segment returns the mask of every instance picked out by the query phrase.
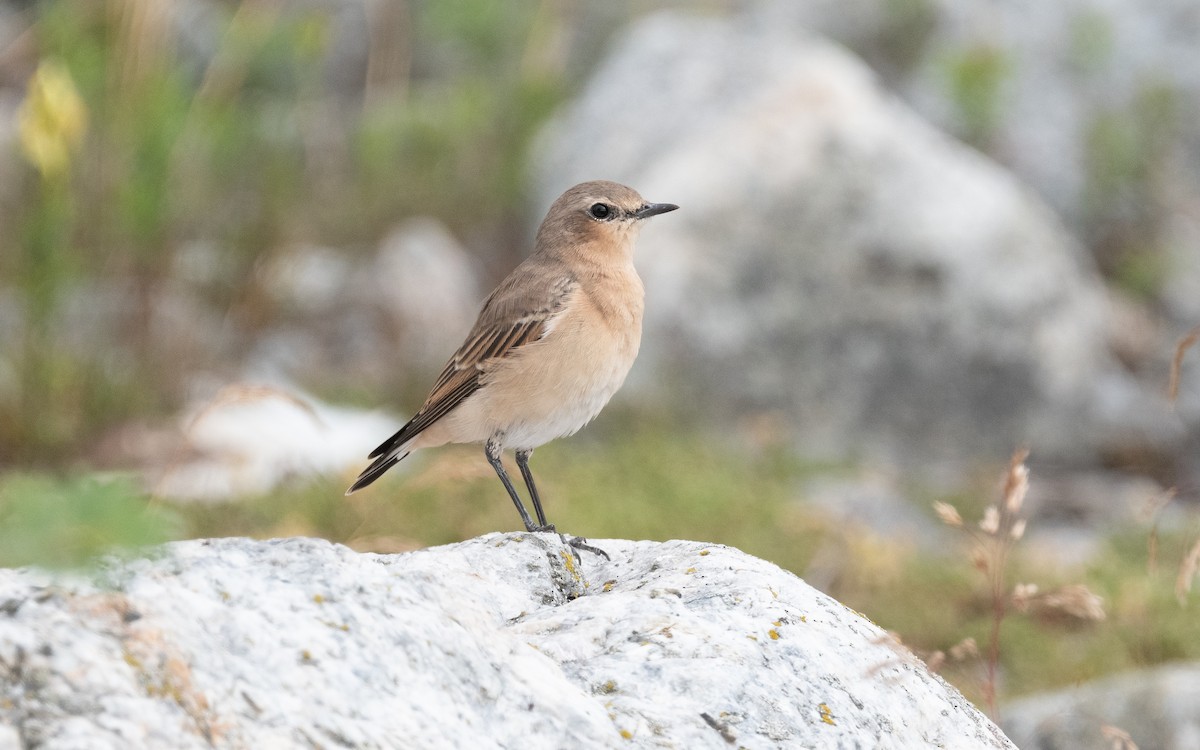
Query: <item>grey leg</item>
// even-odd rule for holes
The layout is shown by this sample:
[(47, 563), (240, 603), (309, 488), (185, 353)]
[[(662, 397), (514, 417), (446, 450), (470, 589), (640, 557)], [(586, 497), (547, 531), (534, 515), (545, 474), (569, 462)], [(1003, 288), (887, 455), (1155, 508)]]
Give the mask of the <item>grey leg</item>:
[(516, 461), (523, 477), (525, 483), (530, 493), (531, 498), (539, 524), (543, 527), (547, 527), (547, 522), (543, 510), (540, 499), (528, 462), (533, 451), (531, 450), (519, 450), (515, 452)]
[(499, 443), (494, 439), (489, 439), (485, 445), (485, 454), (488, 461), (499, 477), (515, 505), (528, 532), (533, 532), (538, 530), (521, 501), (501, 461), (501, 449)]
[[(527, 530), (533, 533), (546, 531), (558, 533), (553, 525), (547, 524), (528, 464), (531, 450), (516, 452), (517, 461), (526, 484), (529, 489), (539, 524), (535, 525), (520, 499), (501, 461), (501, 448), (499, 443), (494, 437), (485, 443), (485, 454), (489, 462), (503, 483), (522, 518)], [(575, 537), (567, 538), (559, 534), (564, 543), (568, 545), (575, 558), (579, 560), (579, 549), (609, 559), (607, 552), (587, 544), (586, 539)]]
[[(547, 524), (540, 500), (528, 462), (533, 449), (516, 451), (516, 460), (528, 489), (540, 524), (543, 529), (554, 530), (554, 526)], [(579, 537), (571, 537), (564, 540), (570, 547), (578, 560), (579, 554), (574, 550), (582, 550), (610, 559), (606, 552), (588, 544), (586, 539)]]

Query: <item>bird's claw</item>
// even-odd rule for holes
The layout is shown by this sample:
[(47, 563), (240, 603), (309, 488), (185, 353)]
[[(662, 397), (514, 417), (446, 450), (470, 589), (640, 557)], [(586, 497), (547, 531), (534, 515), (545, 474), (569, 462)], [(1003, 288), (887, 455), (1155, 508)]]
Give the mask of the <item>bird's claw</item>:
[(578, 537), (572, 537), (565, 543), (571, 547), (577, 560), (581, 559), (575, 550), (580, 550), (589, 552), (595, 555), (604, 557), (606, 561), (611, 561), (610, 556), (603, 550), (597, 547), (588, 544), (586, 538)]
[(553, 533), (558, 535), (563, 544), (571, 548), (571, 552), (577, 562), (582, 562), (578, 551), (585, 551), (595, 555), (604, 557), (607, 560), (611, 560), (610, 556), (603, 550), (587, 543), (587, 539), (582, 537), (568, 537), (557, 531), (556, 527), (552, 524), (545, 524), (547, 525), (535, 527), (529, 530), (534, 533)]

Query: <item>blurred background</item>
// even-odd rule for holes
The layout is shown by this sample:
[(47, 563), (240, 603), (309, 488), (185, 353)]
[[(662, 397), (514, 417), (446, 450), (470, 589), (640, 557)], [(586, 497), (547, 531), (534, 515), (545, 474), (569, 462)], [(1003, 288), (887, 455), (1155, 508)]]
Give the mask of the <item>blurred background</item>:
[[(624, 390), (591, 428), (539, 450), (533, 463), (552, 521), (593, 538), (703, 539), (737, 546), (782, 565), (888, 628), (923, 655), (942, 654), (943, 673), (975, 701), (1059, 689), (1110, 705), (1200, 694), (1200, 640), (1191, 582), (1199, 556), (1200, 352), (1177, 348), (1200, 317), (1200, 6), (1177, 0), (960, 3), (943, 0), (702, 2), (423, 0), (0, 0), (0, 564), (76, 565), (107, 549), (188, 537), (315, 535), (379, 553), (400, 551), (520, 526), (479, 447), (452, 447), (412, 457), (367, 492), (341, 497), (369, 451), (403, 422), (471, 324), (485, 293), (523, 257), (546, 207), (563, 190), (582, 179), (614, 179), (683, 209), (647, 225), (637, 255), (649, 305), (641, 356)], [(1012, 452), (1030, 449), (1025, 533), (1004, 557), (1003, 586), (1034, 582), (1045, 593), (1081, 584), (1104, 610), (1030, 606), (1003, 620), (996, 680), (961, 642), (990, 638), (996, 569), (980, 571), (977, 539), (933, 512), (933, 502), (953, 504), (972, 528), (998, 498)], [(1143, 747), (1172, 747), (1162, 719), (1099, 715), (1095, 726), (1046, 729), (1035, 700), (1005, 719), (1014, 739), (1123, 725)], [(1123, 681), (1076, 687), (1121, 672)]]

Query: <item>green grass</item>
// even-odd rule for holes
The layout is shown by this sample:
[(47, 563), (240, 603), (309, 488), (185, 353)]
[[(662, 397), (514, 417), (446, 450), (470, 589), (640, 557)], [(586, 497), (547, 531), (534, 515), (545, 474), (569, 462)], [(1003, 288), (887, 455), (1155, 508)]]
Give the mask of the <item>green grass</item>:
[(51, 568), (84, 566), (101, 553), (147, 546), (178, 536), (184, 532), (178, 517), (171, 509), (150, 504), (130, 477), (84, 477), (63, 481), (44, 476), (13, 473), (0, 477), (0, 566), (35, 565)]

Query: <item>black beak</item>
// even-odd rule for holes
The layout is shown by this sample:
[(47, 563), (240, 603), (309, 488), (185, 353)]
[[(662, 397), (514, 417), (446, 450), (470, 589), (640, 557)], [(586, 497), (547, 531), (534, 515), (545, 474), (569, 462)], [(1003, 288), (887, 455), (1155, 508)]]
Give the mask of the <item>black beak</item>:
[(632, 215), (638, 219), (644, 219), (652, 216), (676, 210), (680, 207), (674, 204), (662, 203), (646, 204), (634, 211)]

